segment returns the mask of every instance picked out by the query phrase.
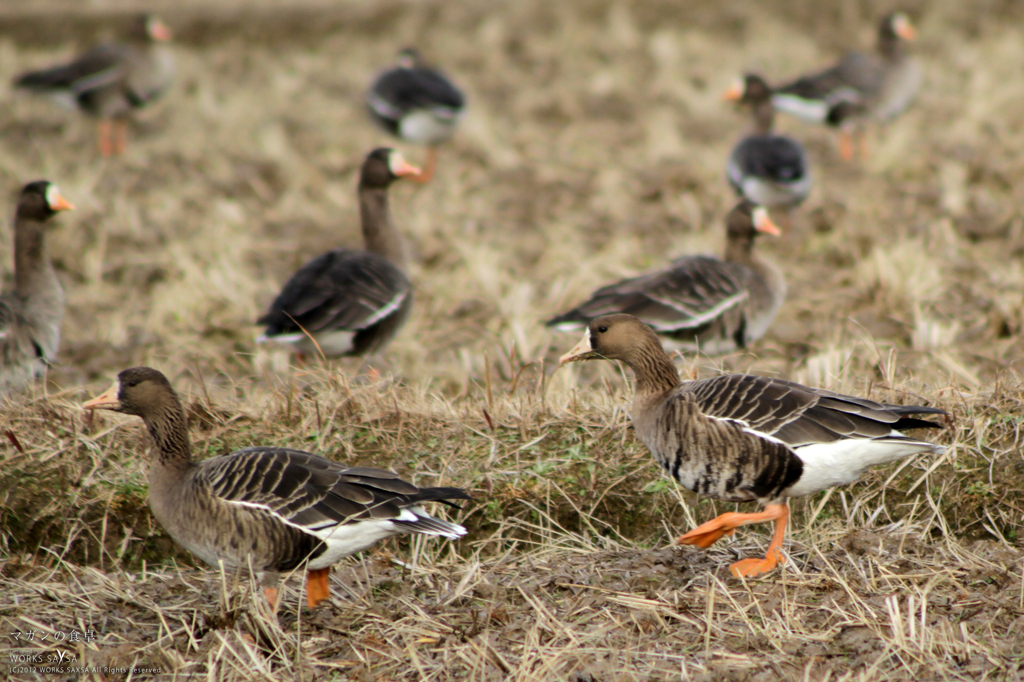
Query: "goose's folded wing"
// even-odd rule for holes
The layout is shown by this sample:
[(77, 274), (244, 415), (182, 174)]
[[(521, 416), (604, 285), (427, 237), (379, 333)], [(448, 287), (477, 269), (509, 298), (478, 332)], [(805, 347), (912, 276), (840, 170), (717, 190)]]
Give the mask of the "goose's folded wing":
[(465, 492), (455, 488), (419, 488), (403, 480), (392, 472), (364, 467), (344, 468), (335, 463), (310, 453), (286, 448), (256, 447), (242, 450), (214, 460), (202, 470), (203, 480), (216, 497), (230, 503), (268, 509), (289, 524), (315, 532), (338, 525), (371, 519), (408, 520), (409, 514), (403, 509), (424, 501), (459, 499), (470, 499)]
[(680, 390), (692, 395), (703, 413), (709, 417), (739, 421), (754, 431), (793, 446), (832, 442), (847, 438), (882, 438), (897, 435), (902, 429), (938, 427), (935, 423), (913, 417), (919, 414), (947, 414), (941, 409), (918, 406), (891, 406), (864, 399), (847, 396), (782, 380), (748, 375), (729, 375), (685, 384)]
[(298, 271), (286, 284), (265, 315), (256, 323), (268, 325), (267, 335), (293, 333), (305, 330), (311, 333), (324, 330), (355, 331), (371, 326), (398, 309), (411, 293), (411, 285), (404, 273), (386, 259), (368, 252), (356, 251), (333, 251), (316, 258)]
[(572, 311), (548, 321), (547, 326), (557, 326), (570, 322), (587, 322), (597, 316), (618, 313), (627, 313), (635, 316), (658, 332), (667, 333), (699, 328), (748, 299), (745, 278), (747, 274), (745, 268), (704, 256), (689, 256), (674, 261), (670, 267), (657, 273), (624, 280), (597, 290), (590, 299)]
[(734, 162), (743, 174), (761, 178), (768, 178), (781, 181), (790, 181), (797, 180), (805, 176), (807, 171), (806, 157), (800, 145), (790, 138), (772, 135), (748, 136), (737, 145), (733, 155)]
[(121, 45), (109, 44), (95, 47), (80, 56), (71, 63), (43, 70), (27, 73), (17, 79), (15, 86), (38, 90), (69, 90), (79, 95), (117, 82), (125, 77), (127, 70), (125, 47)]
[(465, 105), (465, 96), (441, 74), (431, 69), (406, 69), (402, 68), (387, 72), (380, 77), (371, 89), (368, 99), (370, 107), (377, 113), (385, 118), (396, 119), (405, 113), (416, 109), (433, 108), (462, 109)]

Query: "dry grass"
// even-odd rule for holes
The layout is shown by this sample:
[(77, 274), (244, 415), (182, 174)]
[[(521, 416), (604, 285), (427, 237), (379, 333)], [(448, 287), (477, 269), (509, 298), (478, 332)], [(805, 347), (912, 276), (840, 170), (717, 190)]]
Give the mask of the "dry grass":
[[(81, 210), (61, 218), (52, 246), (70, 299), (61, 357), (45, 388), (3, 406), (0, 427), (16, 439), (0, 456), (0, 651), (55, 645), (12, 641), (9, 631), (95, 629), (99, 638), (74, 650), (88, 665), (160, 667), (164, 676), (251, 679), (1021, 679), (1024, 600), (1022, 416), (1024, 412), (1024, 217), (1021, 212), (1024, 99), (1015, 87), (1024, 40), (1017, 6), (993, 0), (970, 10), (951, 0), (916, 6), (928, 86), (916, 108), (874, 137), (872, 159), (862, 168), (841, 165), (828, 132), (779, 121), (810, 148), (818, 187), (783, 239), (763, 245), (787, 270), (791, 294), (770, 334), (748, 354), (681, 362), (688, 374), (751, 370), (896, 402), (927, 401), (955, 412), (955, 426), (938, 436), (948, 453), (874, 472), (861, 484), (796, 502), (787, 568), (746, 584), (728, 577), (727, 563), (765, 547), (764, 529), (750, 528), (707, 552), (667, 546), (679, 532), (725, 509), (663, 480), (627, 425), (625, 377), (605, 362), (553, 373), (553, 360), (577, 339), (549, 333), (537, 323), (609, 279), (657, 266), (673, 255), (721, 248), (721, 218), (733, 200), (723, 180), (724, 160), (745, 122), (718, 102), (720, 91), (744, 68), (782, 77), (828, 61), (836, 25), (848, 46), (868, 45), (880, 3), (839, 3), (829, 12), (809, 2), (666, 3), (593, 0), (582, 3), (414, 3), (318, 5), (321, 22), (285, 3), (263, 2), (233, 25), (229, 9), (165, 12), (182, 37), (179, 83), (134, 126), (128, 155), (110, 163), (93, 159), (91, 125), (37, 100), (14, 97), (0, 117), (0, 181), (12, 191), (39, 175), (54, 180)], [(268, 618), (248, 580), (197, 567), (148, 516), (140, 424), (116, 416), (86, 425), (76, 404), (127, 365), (144, 363), (162, 368), (188, 398), (197, 452), (205, 456), (259, 443), (304, 447), (341, 461), (391, 467), (421, 483), (465, 485), (479, 500), (455, 516), (471, 530), (462, 543), (394, 541), (338, 567), (330, 606), (304, 611), (293, 579), (277, 619)], [(294, 268), (330, 246), (358, 244), (354, 174), (365, 151), (390, 141), (366, 122), (359, 97), (373, 72), (411, 42), (442, 65), (468, 90), (471, 112), (430, 187), (395, 187), (395, 216), (413, 244), (417, 309), (386, 360), (401, 380), (368, 385), (350, 378), (359, 363), (289, 373), (285, 356), (253, 347), (253, 321)], [(75, 51), (26, 31), (0, 39), (0, 80)]]

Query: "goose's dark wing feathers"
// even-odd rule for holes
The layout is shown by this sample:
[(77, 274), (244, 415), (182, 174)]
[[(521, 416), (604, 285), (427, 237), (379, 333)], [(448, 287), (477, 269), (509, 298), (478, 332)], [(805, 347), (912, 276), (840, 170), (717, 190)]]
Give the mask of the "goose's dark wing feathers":
[(885, 71), (880, 66), (877, 56), (859, 52), (848, 53), (837, 65), (820, 72), (801, 77), (790, 83), (776, 88), (775, 93), (793, 95), (808, 100), (817, 100), (835, 104), (844, 99), (855, 101), (861, 97), (873, 95), (881, 89)]
[(755, 135), (746, 137), (737, 145), (733, 157), (744, 175), (770, 179), (783, 182), (799, 180), (807, 174), (806, 158), (800, 145), (792, 139), (783, 136), (769, 135)]
[(891, 435), (892, 431), (914, 428), (938, 428), (939, 424), (910, 416), (922, 414), (947, 415), (944, 410), (921, 406), (894, 406), (805, 386), (784, 380), (748, 375), (728, 375), (710, 379), (685, 383), (678, 391), (692, 396), (705, 416), (742, 422), (749, 428), (794, 446), (835, 441), (846, 438), (879, 438)]
[(91, 49), (70, 63), (24, 74), (14, 81), (16, 86), (38, 91), (57, 90), (69, 90), (77, 95), (118, 82), (127, 75), (127, 49), (125, 45), (105, 44)]
[(335, 250), (319, 256), (298, 270), (286, 284), (265, 315), (258, 320), (257, 324), (267, 324), (267, 336), (305, 331), (312, 332), (327, 330), (358, 331), (380, 320), (382, 312), (389, 306), (397, 306), (403, 296), (411, 296), (411, 284), (403, 272), (384, 257), (365, 251)]
[[(383, 73), (372, 86), (372, 93), (394, 110), (398, 117), (412, 110), (435, 107), (443, 107), (460, 110), (465, 104), (465, 96), (443, 74), (433, 69), (418, 67), (416, 68), (397, 68)], [(385, 112), (378, 111), (382, 116)]]
[[(401, 479), (392, 472), (363, 467), (347, 468), (313, 454), (293, 449), (272, 447), (252, 447), (206, 461), (199, 475), (215, 497), (229, 502), (263, 506), (280, 515), (291, 524), (313, 528), (370, 519), (398, 519), (403, 508), (427, 501), (446, 501), (452, 499), (471, 499), (464, 490), (449, 487), (419, 488)], [(416, 521), (415, 528), (427, 528)]]
[(571, 311), (547, 321), (546, 326), (554, 326), (569, 322), (589, 323), (591, 319), (606, 314), (627, 313), (637, 317), (660, 333), (679, 331), (701, 327), (709, 322), (708, 314), (713, 311), (716, 315), (739, 304), (746, 298), (745, 293), (749, 271), (743, 267), (707, 256), (688, 256), (673, 261), (669, 268), (655, 273), (625, 280), (606, 286), (594, 292), (590, 299)]

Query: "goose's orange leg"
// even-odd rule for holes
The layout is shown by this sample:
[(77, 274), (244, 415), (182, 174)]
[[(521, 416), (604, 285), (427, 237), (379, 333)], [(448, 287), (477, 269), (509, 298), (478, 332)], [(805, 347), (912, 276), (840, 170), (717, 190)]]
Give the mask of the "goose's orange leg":
[(112, 153), (116, 155), (123, 154), (126, 148), (127, 124), (127, 120), (118, 118), (113, 120), (112, 125), (113, 138), (112, 141)]
[(848, 130), (840, 130), (840, 155), (842, 160), (847, 161), (851, 161), (854, 157), (854, 145), (853, 136)]
[(98, 145), (101, 156), (105, 157), (109, 157), (113, 155), (112, 131), (114, 122), (109, 119), (102, 119), (98, 121), (97, 132), (97, 137)]
[(730, 570), (735, 577), (743, 576), (752, 577), (771, 570), (784, 560), (781, 553), (789, 512), (786, 503), (767, 505), (764, 511), (757, 513), (725, 513), (676, 539), (678, 544), (687, 544), (706, 548), (726, 535), (731, 535), (739, 526), (762, 522), (775, 521), (775, 530), (765, 557), (761, 559), (745, 559), (730, 565)]
[(264, 590), (264, 594), (269, 604), (270, 608), (272, 612), (276, 610), (278, 595), (278, 589), (275, 587), (266, 587)]
[(411, 176), (409, 179), (419, 183), (429, 183), (437, 167), (438, 159), (438, 153), (437, 148), (433, 146), (429, 146), (427, 150), (427, 157), (422, 172), (418, 175)]
[(307, 603), (310, 608), (314, 608), (319, 602), (330, 597), (330, 588), (329, 583), (330, 567), (320, 569), (311, 569), (307, 571)]
[(867, 161), (869, 154), (869, 143), (867, 135), (864, 130), (859, 130), (857, 136), (859, 156), (862, 161)]

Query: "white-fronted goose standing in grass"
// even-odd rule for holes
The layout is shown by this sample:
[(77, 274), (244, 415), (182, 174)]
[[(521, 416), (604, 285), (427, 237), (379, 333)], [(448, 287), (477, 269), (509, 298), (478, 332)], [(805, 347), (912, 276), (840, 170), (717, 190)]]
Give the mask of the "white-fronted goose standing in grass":
[(326, 253), (309, 262), (294, 274), (271, 305), (269, 311), (256, 322), (268, 326), (258, 340), (290, 344), (303, 356), (338, 357), (348, 355), (365, 355), (383, 350), (405, 322), (411, 309), (413, 295), (412, 286), (403, 271), (406, 259), (404, 241), (393, 223), (389, 206), (388, 189), (397, 178), (418, 176), (419, 170), (405, 162), (399, 152), (380, 147), (367, 155), (361, 170), (358, 192), (361, 218), (366, 251), (338, 249)]
[(50, 219), (58, 212), (75, 208), (60, 195), (57, 186), (47, 181), (38, 181), (27, 184), (21, 191), (14, 220), (14, 289), (0, 295), (0, 394), (21, 388), (43, 373), (56, 354), (59, 345), (60, 331), (65, 305), (63, 290), (51, 264), (46, 242), (46, 233)]
[(940, 427), (936, 424), (914, 415), (949, 415), (941, 409), (912, 405), (887, 405), (778, 379), (747, 375), (730, 375), (683, 383), (652, 329), (630, 315), (610, 315), (593, 320), (580, 343), (561, 358), (561, 364), (597, 358), (622, 361), (634, 371), (636, 384), (630, 415), (637, 435), (667, 473), (693, 492), (731, 502), (755, 501), (766, 506), (760, 513), (726, 513), (680, 537), (677, 542), (705, 548), (742, 525), (774, 520), (776, 529), (764, 559), (742, 559), (730, 567), (735, 576), (753, 576), (773, 569), (783, 558), (781, 552), (789, 511), (786, 500), (856, 481), (868, 468), (920, 453), (942, 454), (944, 447), (903, 435), (902, 430)]
[(462, 526), (430, 516), (421, 506), (424, 502), (471, 498), (461, 489), (448, 487), (419, 488), (388, 471), (364, 467), (346, 467), (311, 453), (280, 447), (253, 447), (195, 462), (192, 457), (185, 409), (163, 373), (146, 366), (122, 370), (111, 389), (82, 405), (86, 409), (106, 409), (141, 417), (153, 439), (149, 477), (149, 501), (154, 516), (176, 541), (213, 567), (222, 562), (230, 568), (251, 566), (262, 575), (267, 601), (276, 606), (276, 574), (305, 566), (307, 570), (307, 603), (311, 608), (330, 595), (329, 568), (341, 558), (365, 550), (378, 541), (396, 535), (414, 533), (459, 538), (467, 532)]
[(921, 80), (921, 69), (916, 59), (906, 50), (906, 43), (915, 39), (915, 31), (906, 14), (894, 11), (880, 21), (876, 54), (857, 52), (847, 54), (834, 66), (823, 71), (801, 77), (790, 83), (775, 88), (773, 102), (776, 108), (806, 121), (831, 125), (839, 128), (841, 133), (841, 156), (850, 160), (854, 154), (853, 134), (861, 138), (861, 155), (866, 153), (859, 124), (865, 117), (887, 120), (895, 117), (907, 108), (916, 96)]
[(133, 110), (142, 107), (160, 96), (170, 85), (174, 76), (174, 60), (169, 44), (172, 32), (157, 17), (146, 15), (135, 19), (125, 42), (99, 45), (81, 55), (70, 63), (43, 70), (26, 73), (15, 80), (15, 86), (36, 92), (50, 94), (69, 101), (83, 111), (99, 119), (98, 138), (102, 156), (118, 155), (124, 151), (127, 118)]
[(727, 167), (727, 178), (738, 195), (764, 207), (792, 209), (802, 203), (810, 192), (812, 183), (806, 154), (802, 146), (792, 138), (773, 134), (774, 111), (771, 87), (757, 74), (747, 74), (733, 85), (724, 95), (725, 99), (751, 107), (753, 115), (753, 130), (736, 145), (730, 155)]
[(426, 65), (416, 49), (408, 48), (399, 53), (397, 66), (380, 74), (373, 83), (367, 95), (368, 108), (373, 119), (389, 132), (406, 141), (428, 146), (428, 157), (422, 173), (416, 180), (427, 183), (433, 176), (437, 162), (437, 146), (451, 138), (459, 121), (465, 112), (466, 102), (464, 94), (441, 72)]
[(638, 317), (653, 328), (673, 350), (701, 351), (710, 354), (722, 354), (746, 347), (766, 332), (785, 298), (786, 287), (784, 277), (777, 267), (754, 250), (754, 242), (759, 233), (781, 234), (764, 208), (743, 199), (726, 217), (727, 241), (724, 260), (703, 256), (688, 256), (677, 259), (666, 269), (606, 286), (593, 293), (590, 299), (571, 311), (547, 321), (545, 325), (565, 331), (585, 329), (594, 317), (615, 313), (627, 313)]

